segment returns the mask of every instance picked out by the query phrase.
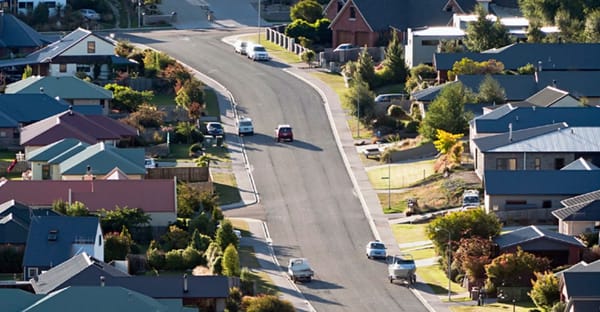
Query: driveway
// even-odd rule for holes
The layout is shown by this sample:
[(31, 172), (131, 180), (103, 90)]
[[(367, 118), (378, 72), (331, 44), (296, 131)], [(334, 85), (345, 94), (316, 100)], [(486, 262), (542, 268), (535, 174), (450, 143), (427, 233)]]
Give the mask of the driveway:
[[(167, 14), (171, 12), (175, 12), (177, 17), (173, 25), (176, 29), (220, 29), (250, 27), (254, 27), (258, 26), (258, 20), (257, 1), (241, 0), (163, 0), (159, 7), (163, 13)], [(213, 20), (209, 22), (208, 11), (212, 11)], [(270, 24), (261, 19), (261, 27)]]

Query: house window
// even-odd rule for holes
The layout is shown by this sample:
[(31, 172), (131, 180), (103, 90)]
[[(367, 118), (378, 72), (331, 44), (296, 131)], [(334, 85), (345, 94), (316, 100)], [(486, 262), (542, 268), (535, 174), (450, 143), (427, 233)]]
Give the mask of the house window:
[(343, 2), (339, 1), (338, 0), (337, 7), (337, 12), (340, 12), (344, 4)]
[(102, 244), (102, 236), (100, 235), (98, 235), (98, 241), (100, 247)]
[(525, 200), (506, 200), (505, 203), (507, 205), (526, 205), (527, 203), (527, 201)]
[(500, 158), (496, 159), (496, 169), (499, 170), (516, 170), (517, 166), (517, 162), (516, 158)]
[(67, 71), (67, 64), (59, 64), (59, 72), (63, 73)]
[(436, 46), (440, 43), (439, 40), (423, 40), (421, 44), (423, 46)]
[(537, 170), (541, 170), (541, 158), (535, 158), (534, 163), (534, 169)]
[(50, 174), (50, 165), (42, 165), (42, 179), (45, 180), (49, 180), (51, 179)]
[(47, 2), (42, 2), (49, 8), (56, 8), (56, 2), (54, 1), (45, 1)]
[(18, 5), (19, 8), (22, 9), (33, 10), (33, 2), (19, 2)]
[(95, 53), (96, 48), (95, 43), (95, 41), (88, 41), (87, 44), (87, 52), (90, 53)]
[(350, 7), (350, 19), (356, 19), (356, 11), (354, 7)]
[(555, 158), (555, 166), (554, 166), (556, 170), (559, 170), (565, 166), (565, 159), (563, 158)]
[(34, 267), (31, 267), (27, 269), (27, 273), (30, 278), (34, 277), (38, 275), (38, 268)]
[(542, 208), (551, 208), (552, 206), (552, 201), (550, 200), (544, 200), (542, 203)]
[(76, 67), (76, 71), (79, 72), (84, 72), (89, 73), (91, 70), (91, 66), (88, 64), (77, 64)]

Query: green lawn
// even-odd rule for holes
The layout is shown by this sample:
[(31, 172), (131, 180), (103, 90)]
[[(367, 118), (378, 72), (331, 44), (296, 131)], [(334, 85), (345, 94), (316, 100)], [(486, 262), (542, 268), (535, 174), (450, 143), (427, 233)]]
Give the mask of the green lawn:
[(409, 243), (428, 240), (425, 233), (425, 229), (427, 225), (425, 222), (421, 224), (397, 224), (391, 225), (391, 228), (395, 238), (396, 238), (397, 243), (401, 244), (405, 243)]
[[(425, 160), (423, 161), (386, 165), (367, 170), (370, 182), (375, 189), (388, 189), (388, 181), (389, 181), (391, 189), (400, 189), (414, 184), (435, 173), (433, 167), (435, 160)], [(388, 176), (392, 176), (390, 180), (387, 179)]]
[(341, 99), (346, 92), (347, 89), (344, 83), (343, 77), (339, 74), (319, 71), (310, 73), (328, 85), (331, 89), (335, 91)]
[(415, 249), (409, 248), (405, 249), (401, 249), (401, 251), (411, 254), (415, 260), (419, 260), (432, 258), (436, 257), (436, 255), (433, 247), (432, 245), (430, 246), (425, 248)]
[[(417, 267), (417, 274), (420, 280), (427, 284), (431, 287), (435, 294), (448, 294), (448, 280), (444, 271), (443, 272), (439, 265), (430, 265), (432, 266), (421, 267)], [(464, 297), (464, 293), (466, 293), (466, 289), (465, 289), (460, 285), (456, 283), (452, 282), (451, 289), (452, 294), (455, 295), (460, 294), (460, 296)]]
[(249, 268), (251, 272), (258, 276), (257, 287), (257, 292), (262, 294), (277, 295), (278, 293), (277, 287), (273, 285), (273, 281), (269, 277), (267, 274), (260, 270), (260, 266), (256, 258), (254, 249), (250, 246), (240, 246), (238, 251), (240, 259), (240, 266)]
[(218, 202), (219, 205), (223, 205), (236, 203), (242, 200), (241, 199), (235, 178), (234, 173), (213, 172), (212, 175), (213, 179), (213, 183), (215, 190), (219, 197)]
[(205, 112), (207, 116), (215, 116), (220, 117), (220, 113), (217, 96), (214, 90), (207, 87), (204, 91), (204, 98), (206, 106)]
[(159, 107), (164, 106), (176, 105), (175, 99), (173, 94), (154, 94), (153, 98), (151, 103), (154, 104)]

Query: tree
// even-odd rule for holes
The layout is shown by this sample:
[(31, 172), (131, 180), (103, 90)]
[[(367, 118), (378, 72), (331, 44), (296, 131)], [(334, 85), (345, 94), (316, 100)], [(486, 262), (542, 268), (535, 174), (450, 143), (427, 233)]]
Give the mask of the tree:
[(560, 30), (560, 36), (558, 39), (559, 42), (579, 42), (583, 41), (585, 24), (584, 20), (580, 20), (571, 15), (570, 11), (563, 9), (559, 9), (556, 13), (554, 20), (555, 25), (557, 25)]
[(121, 233), (116, 233), (112, 232), (107, 234), (105, 238), (104, 247), (104, 261), (108, 263), (113, 260), (124, 260), (131, 251), (131, 246), (133, 245), (133, 241), (126, 227), (123, 227)]
[(488, 74), (481, 83), (479, 87), (479, 92), (477, 96), (478, 102), (483, 103), (488, 103), (503, 104), (506, 100), (506, 93), (498, 81), (493, 78)]
[(475, 14), (478, 16), (476, 21), (469, 23), (465, 32), (466, 38), (464, 42), (466, 46), (470, 51), (479, 52), (493, 48), (501, 47), (511, 43), (509, 36), (508, 31), (504, 25), (503, 26), (498, 18), (496, 22), (491, 21), (486, 18), (487, 13), (481, 5), (477, 5), (475, 9)]
[(126, 40), (119, 40), (115, 46), (115, 54), (122, 57), (128, 58), (136, 49), (135, 45), (133, 45), (130, 41)]
[(367, 121), (371, 119), (374, 115), (374, 99), (375, 95), (369, 88), (366, 82), (360, 79), (353, 81), (351, 88), (343, 95), (343, 99), (344, 105), (349, 111), (351, 115), (355, 115), (362, 121)]
[(545, 36), (544, 31), (543, 33), (541, 29), (542, 25), (538, 20), (531, 20), (528, 27), (527, 34), (527, 42), (530, 43), (541, 43), (543, 40)]
[(33, 75), (33, 71), (31, 67), (28, 65), (26, 65), (23, 72), (22, 77), (23, 80), (27, 78), (32, 76)]
[(182, 249), (186, 248), (189, 244), (190, 240), (190, 234), (187, 232), (181, 229), (175, 225), (171, 225), (168, 232), (161, 236), (160, 243), (164, 251), (167, 251), (175, 249)]
[(555, 304), (560, 301), (560, 295), (559, 282), (557, 277), (551, 272), (539, 273), (541, 272), (534, 272), (535, 280), (531, 281), (533, 286), (529, 294), (530, 297), (537, 307), (544, 311), (550, 311)]
[(148, 261), (148, 265), (152, 268), (156, 270), (159, 270), (163, 268), (165, 264), (165, 256), (164, 252), (159, 249), (157, 244), (156, 241), (152, 240), (148, 249), (147, 248), (146, 256)]
[(136, 110), (142, 103), (150, 103), (154, 95), (153, 91), (136, 91), (129, 87), (116, 84), (106, 84), (104, 88), (113, 92), (113, 99), (111, 102), (112, 108), (128, 112), (132, 112)]
[(425, 89), (427, 86), (426, 79), (434, 79), (437, 75), (437, 73), (433, 67), (429, 65), (424, 64), (420, 64), (410, 69), (409, 76), (405, 84), (405, 90), (409, 93), (419, 90)]
[(274, 295), (261, 295), (256, 297), (251, 297), (247, 296), (242, 298), (242, 311), (251, 312), (294, 312), (295, 310), (294, 306), (287, 300), (283, 300), (278, 297)]
[(39, 3), (34, 9), (32, 13), (32, 17), (36, 24), (37, 25), (44, 25), (48, 23), (49, 19), (49, 10), (48, 5), (44, 2), (39, 2)]
[(392, 32), (392, 37), (387, 47), (385, 54), (385, 58), (383, 62), (384, 66), (390, 70), (391, 74), (391, 83), (403, 83), (406, 81), (407, 73), (407, 69), (406, 64), (404, 58), (404, 52), (402, 43), (399, 39), (396, 31), (394, 29)]
[[(178, 122), (175, 128), (175, 132), (180, 135), (186, 138), (188, 144), (191, 143), (192, 139), (192, 133), (195, 131), (196, 127), (193, 123), (185, 121), (182, 121)], [(186, 93), (181, 93), (184, 94)]]
[(464, 110), (464, 105), (471, 101), (472, 96), (460, 82), (456, 82), (450, 84), (443, 88), (439, 94), (430, 105), (426, 115), (419, 128), (419, 133), (433, 142), (437, 137), (436, 129), (440, 129), (452, 133), (463, 133), (467, 130), (468, 122), (468, 117)]
[(490, 264), (486, 266), (486, 273), (487, 277), (486, 284), (486, 288), (491, 290), (495, 289), (499, 286), (516, 287), (526, 287), (531, 285), (531, 281), (534, 277), (534, 272), (546, 272), (550, 267), (550, 260), (542, 257), (538, 257), (533, 254), (523, 251), (519, 246), (516, 253), (505, 253), (495, 258)]
[(356, 70), (354, 73), (353, 79), (356, 81), (363, 81), (367, 83), (370, 90), (375, 86), (376, 78), (373, 59), (369, 53), (366, 47), (364, 47), (359, 54), (358, 59), (356, 63)]
[(585, 22), (585, 27), (584, 34), (586, 42), (595, 43), (600, 42), (600, 10), (596, 9), (587, 15)]
[(450, 151), (451, 147), (455, 145), (464, 135), (463, 133), (455, 134), (450, 133), (440, 129), (437, 129), (437, 139), (433, 142), (436, 149), (442, 154), (446, 154)]
[(187, 269), (191, 269), (199, 265), (203, 265), (207, 263), (206, 262), (202, 255), (202, 253), (198, 250), (197, 250), (190, 246), (188, 246), (182, 251), (182, 255), (184, 266)]
[(493, 255), (493, 244), (489, 239), (485, 239), (478, 236), (471, 236), (473, 237), (460, 239), (459, 247), (455, 253), (454, 258), (455, 267), (458, 267), (472, 283), (485, 277), (485, 265), (491, 263)]
[(228, 276), (235, 276), (239, 277), (241, 272), (240, 271), (240, 265), (239, 256), (236, 247), (232, 244), (227, 246), (224, 252), (222, 260), (223, 268), (223, 272), (222, 270), (223, 275)]
[(323, 16), (323, 8), (317, 1), (313, 0), (301, 0), (290, 8), (290, 19), (293, 21), (298, 20), (298, 19), (307, 21), (309, 23), (313, 23), (322, 18)]
[(239, 244), (239, 240), (233, 231), (233, 226), (229, 220), (226, 219), (221, 222), (220, 226), (217, 230), (215, 237), (215, 241), (222, 250), (226, 250), (224, 249), (231, 244), (237, 247)]
[(189, 117), (195, 120), (199, 118), (203, 110), (204, 104), (204, 94), (203, 90), (204, 86), (199, 80), (194, 78), (184, 81), (183, 85), (177, 92), (175, 99), (175, 101), (179, 107), (184, 108), (188, 113)]
[(213, 237), (215, 233), (216, 229), (216, 225), (214, 220), (213, 220), (211, 215), (203, 212), (199, 214), (195, 217), (190, 220), (188, 224), (188, 231), (193, 232), (196, 228), (202, 234), (209, 235), (207, 236)]
[(82, 202), (76, 201), (70, 205), (67, 206), (66, 211), (66, 215), (71, 216), (89, 216), (90, 214), (88, 208)]
[(138, 129), (142, 129), (148, 127), (160, 127), (163, 123), (164, 117), (166, 116), (166, 112), (157, 109), (156, 105), (145, 103), (138, 106), (136, 111), (129, 114), (124, 120), (125, 123)]
[(194, 232), (193, 232), (191, 241), (189, 246), (201, 252), (204, 252), (212, 241), (209, 235), (202, 234), (197, 230), (199, 229), (194, 229)]
[(309, 68), (312, 67), (312, 63), (314, 60), (316, 56), (314, 51), (310, 50), (305, 50), (301, 55), (301, 57), (302, 61), (306, 63), (309, 67)]
[(478, 62), (472, 60), (468, 58), (464, 58), (459, 61), (455, 62), (451, 71), (452, 75), (459, 75), (463, 74), (465, 75), (498, 74), (504, 72), (504, 64), (493, 59), (490, 59), (486, 61)]
[(104, 232), (113, 232), (121, 230), (124, 226), (128, 229), (139, 227), (148, 226), (151, 219), (152, 218), (141, 209), (116, 206), (115, 210), (108, 211), (104, 209), (100, 210), (101, 221), (101, 225)]
[(183, 218), (189, 218), (193, 216), (200, 208), (200, 191), (194, 187), (189, 184), (185, 183), (178, 183), (177, 188), (177, 197), (178, 213), (178, 217)]

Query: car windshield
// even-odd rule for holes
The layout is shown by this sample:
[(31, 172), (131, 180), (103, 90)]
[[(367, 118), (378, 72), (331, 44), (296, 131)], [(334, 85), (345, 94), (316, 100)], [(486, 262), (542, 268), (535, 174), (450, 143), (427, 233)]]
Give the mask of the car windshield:
[(385, 248), (384, 244), (380, 243), (372, 243), (371, 246), (372, 249), (385, 249)]
[(240, 126), (247, 127), (252, 126), (252, 123), (248, 121), (241, 121), (240, 124)]
[(209, 126), (210, 128), (218, 130), (218, 129), (222, 129), (222, 126), (219, 124), (210, 124)]
[(468, 203), (477, 203), (479, 202), (479, 198), (477, 197), (465, 197), (463, 200), (463, 202)]
[(291, 128), (280, 128), (280, 132), (284, 133), (288, 133), (291, 132)]
[(254, 47), (254, 51), (266, 52), (264, 51), (266, 51), (264, 47)]

